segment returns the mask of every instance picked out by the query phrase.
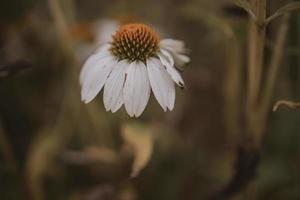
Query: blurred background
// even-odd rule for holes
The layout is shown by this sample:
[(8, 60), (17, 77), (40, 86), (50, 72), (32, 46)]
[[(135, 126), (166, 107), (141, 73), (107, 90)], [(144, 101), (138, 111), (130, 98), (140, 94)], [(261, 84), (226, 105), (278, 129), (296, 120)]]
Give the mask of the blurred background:
[[(237, 158), (243, 126), (242, 114), (245, 106), (245, 89), (248, 16), (244, 11), (236, 7), (228, 0), (47, 0), (2, 0), (0, 4), (0, 200), (185, 200), (208, 199), (300, 199), (300, 111), (283, 109), (269, 115), (263, 146), (256, 164), (251, 168), (238, 167), (242, 159)], [(86, 58), (100, 45), (106, 42), (118, 26), (128, 22), (141, 22), (151, 25), (164, 38), (176, 38), (186, 42), (192, 62), (184, 68), (183, 75), (187, 87), (183, 90), (177, 89), (175, 109), (171, 112), (164, 113), (152, 95), (146, 110), (139, 119), (130, 119), (123, 108), (115, 114), (105, 111), (102, 100), (102, 92), (92, 103), (85, 105), (80, 100), (80, 87), (78, 81), (80, 69)], [(284, 57), (276, 84), (273, 102), (280, 99), (298, 100), (300, 96), (300, 22), (299, 14), (293, 13), (289, 22), (289, 30), (284, 52)], [(273, 51), (273, 42), (278, 26), (278, 19), (267, 28), (266, 57)], [(273, 0), (268, 3), (269, 14), (289, 2), (288, 0)], [(255, 191), (246, 190), (247, 184), (252, 184), (255, 179)], [(255, 198), (250, 197), (255, 192)]]

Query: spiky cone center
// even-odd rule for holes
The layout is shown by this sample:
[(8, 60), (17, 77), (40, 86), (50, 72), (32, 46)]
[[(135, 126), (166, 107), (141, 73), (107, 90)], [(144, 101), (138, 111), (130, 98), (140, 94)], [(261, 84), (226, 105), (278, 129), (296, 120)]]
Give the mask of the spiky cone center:
[(112, 36), (111, 48), (110, 50), (115, 57), (120, 60), (126, 59), (132, 62), (140, 60), (138, 61), (146, 62), (147, 59), (151, 57), (155, 57), (159, 49), (159, 37), (157, 33), (150, 27), (144, 24), (139, 24), (133, 23), (135, 24), (128, 24), (121, 26), (117, 32)]

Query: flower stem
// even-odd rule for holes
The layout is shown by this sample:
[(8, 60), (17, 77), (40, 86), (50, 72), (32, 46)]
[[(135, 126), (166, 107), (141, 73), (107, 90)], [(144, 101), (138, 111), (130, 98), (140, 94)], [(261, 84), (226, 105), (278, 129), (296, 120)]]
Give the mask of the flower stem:
[[(246, 134), (244, 135), (243, 142), (244, 148), (250, 151), (255, 151), (260, 149), (261, 143), (261, 139), (263, 131), (264, 125), (258, 111), (258, 100), (260, 92), (260, 88), (262, 81), (262, 74), (264, 62), (264, 53), (266, 26), (265, 28), (264, 24), (266, 17), (267, 0), (250, 0), (250, 4), (256, 17), (256, 21), (250, 18), (249, 30), (248, 47), (248, 79), (247, 98), (246, 121)], [(255, 190), (252, 189), (255, 188), (255, 181), (251, 181), (247, 187), (245, 191), (247, 199), (255, 199)]]
[(251, 0), (250, 3), (256, 16), (256, 21), (250, 19), (249, 30), (249, 36), (248, 51), (249, 55), (248, 66), (248, 105), (252, 108), (256, 105), (260, 87), (262, 70), (264, 59), (264, 55), (265, 33), (265, 26), (263, 25), (266, 18), (266, 0)]
[(258, 20), (255, 21), (251, 19), (249, 25), (248, 56), (248, 77), (247, 115), (246, 117), (248, 122), (247, 125), (247, 134), (245, 139), (250, 147), (259, 148), (260, 144), (260, 136), (261, 128), (258, 124), (261, 120), (257, 113), (257, 106), (260, 88), (261, 84), (262, 74), (264, 59), (265, 31), (266, 29), (264, 25), (264, 22), (266, 18), (266, 8), (267, 4), (266, 0), (251, 0), (250, 3), (255, 14)]

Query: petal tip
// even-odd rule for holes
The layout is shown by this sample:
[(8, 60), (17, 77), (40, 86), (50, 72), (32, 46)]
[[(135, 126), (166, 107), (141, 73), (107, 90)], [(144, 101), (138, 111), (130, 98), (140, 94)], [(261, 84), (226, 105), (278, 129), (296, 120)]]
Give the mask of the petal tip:
[(183, 82), (179, 82), (178, 84), (181, 89), (184, 89), (185, 86)]
[(143, 114), (141, 113), (137, 113), (133, 116), (137, 118), (141, 116)]
[(91, 100), (89, 100), (86, 98), (82, 97), (81, 100), (84, 104), (88, 104)]
[(174, 107), (175, 106), (171, 107), (168, 107), (169, 112), (170, 111), (173, 111)]
[(104, 104), (105, 109), (107, 112), (111, 110), (111, 108), (109, 106), (105, 105)]

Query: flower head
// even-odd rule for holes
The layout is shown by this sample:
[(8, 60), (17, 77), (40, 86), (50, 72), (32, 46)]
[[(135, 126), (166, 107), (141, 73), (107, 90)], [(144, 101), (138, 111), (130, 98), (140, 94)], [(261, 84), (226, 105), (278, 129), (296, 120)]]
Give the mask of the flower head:
[(126, 59), (130, 61), (134, 61), (138, 60), (146, 63), (147, 58), (154, 57), (158, 53), (159, 49), (159, 38), (157, 34), (150, 27), (143, 24), (128, 24), (121, 27), (113, 36), (113, 41), (111, 42), (111, 46), (110, 50), (115, 57), (121, 60)]
[(99, 48), (96, 53), (89, 57), (82, 69), (80, 75), (80, 81), (82, 88), (81, 93), (82, 101), (88, 103), (95, 98), (104, 86), (103, 102), (106, 110), (116, 112), (124, 103), (127, 113), (132, 117), (137, 117), (141, 115), (147, 105), (150, 95), (151, 90), (164, 111), (173, 110), (175, 101), (175, 86), (174, 82), (181, 87), (184, 87), (184, 82), (179, 72), (175, 67), (181, 67), (191, 60), (185, 54), (185, 47), (182, 41), (167, 39), (160, 40), (156, 32), (149, 26), (142, 24), (128, 24), (120, 27), (112, 37), (112, 41)]

